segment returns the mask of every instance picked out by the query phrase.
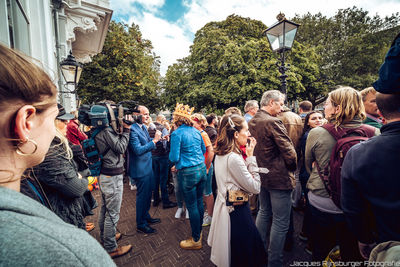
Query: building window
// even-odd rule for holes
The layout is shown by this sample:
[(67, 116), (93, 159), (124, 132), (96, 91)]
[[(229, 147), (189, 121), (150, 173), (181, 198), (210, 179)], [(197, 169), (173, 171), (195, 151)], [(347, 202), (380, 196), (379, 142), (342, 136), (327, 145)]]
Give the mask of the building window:
[(9, 36), (2, 36), (1, 39), (2, 41), (7, 43), (10, 47), (21, 51), (28, 55), (32, 54), (31, 53), (30, 44), (30, 22), (27, 10), (27, 4), (28, 0), (0, 0), (1, 7), (2, 6), (6, 5), (6, 10), (4, 10), (7, 19), (6, 24), (8, 27), (7, 31), (4, 27), (1, 31), (1, 35), (6, 34)]

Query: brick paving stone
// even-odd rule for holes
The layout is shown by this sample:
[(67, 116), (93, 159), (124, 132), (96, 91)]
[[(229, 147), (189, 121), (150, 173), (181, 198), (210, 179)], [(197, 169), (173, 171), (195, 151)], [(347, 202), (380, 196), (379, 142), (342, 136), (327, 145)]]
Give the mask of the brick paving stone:
[[(135, 207), (136, 199), (136, 190), (131, 191), (128, 184), (124, 184), (123, 200), (120, 214), (120, 218), (117, 228), (123, 235), (118, 244), (121, 245), (131, 244), (133, 247), (132, 251), (126, 255), (113, 259), (118, 266), (160, 266), (164, 267), (175, 266), (200, 266), (204, 267), (215, 266), (210, 260), (211, 249), (206, 242), (208, 235), (209, 227), (203, 227), (203, 239), (202, 243), (203, 247), (201, 250), (184, 250), (179, 247), (179, 242), (191, 236), (190, 224), (188, 220), (183, 217), (179, 219), (174, 218), (176, 208), (166, 209), (162, 209), (162, 203), (157, 207), (152, 206), (149, 212), (152, 217), (161, 219), (161, 223), (151, 226), (157, 229), (158, 233), (154, 235), (144, 235), (136, 232), (136, 211)], [(310, 261), (310, 256), (304, 252), (305, 243), (301, 242), (297, 237), (301, 227), (302, 219), (302, 214), (298, 212), (294, 212), (295, 228), (295, 243), (292, 252), (284, 252), (284, 266), (288, 266), (295, 261)], [(99, 229), (97, 220), (100, 207), (94, 210), (95, 215), (86, 218), (86, 221), (95, 223), (95, 228), (90, 234), (99, 241)], [(100, 190), (97, 190), (92, 192), (99, 205), (101, 204)], [(170, 200), (175, 201), (175, 195), (170, 195)]]

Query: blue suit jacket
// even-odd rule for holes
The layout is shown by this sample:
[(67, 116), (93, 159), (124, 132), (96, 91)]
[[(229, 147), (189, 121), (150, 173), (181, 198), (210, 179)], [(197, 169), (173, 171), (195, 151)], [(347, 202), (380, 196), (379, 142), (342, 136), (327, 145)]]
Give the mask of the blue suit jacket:
[(129, 148), (129, 174), (132, 179), (142, 178), (146, 176), (152, 175), (152, 157), (151, 150), (155, 149), (155, 144), (152, 142), (147, 130), (143, 130), (138, 124), (133, 124), (131, 127), (128, 150)]

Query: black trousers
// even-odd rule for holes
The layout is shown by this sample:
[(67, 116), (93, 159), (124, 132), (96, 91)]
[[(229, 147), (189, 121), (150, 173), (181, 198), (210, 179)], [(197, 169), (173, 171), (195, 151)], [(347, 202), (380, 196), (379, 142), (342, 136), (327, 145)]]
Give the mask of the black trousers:
[(313, 260), (318, 261), (326, 260), (325, 259), (332, 248), (339, 244), (341, 257), (342, 261), (363, 261), (358, 249), (358, 244), (355, 236), (349, 229), (347, 225), (343, 214), (332, 214), (321, 211), (311, 205), (310, 205), (312, 226), (311, 231), (313, 246)]
[(251, 216), (249, 205), (246, 202), (246, 204), (235, 206), (235, 210), (230, 213), (231, 231), (231, 266), (267, 266), (267, 258), (264, 246), (259, 233)]

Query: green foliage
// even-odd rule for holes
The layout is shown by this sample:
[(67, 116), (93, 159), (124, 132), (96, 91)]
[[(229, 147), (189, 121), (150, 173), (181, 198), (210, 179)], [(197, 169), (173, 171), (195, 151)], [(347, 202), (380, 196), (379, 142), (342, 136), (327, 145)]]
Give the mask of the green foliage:
[(101, 53), (93, 57), (92, 62), (85, 64), (78, 88), (78, 94), (84, 103), (94, 103), (105, 99), (117, 102), (125, 100), (134, 100), (152, 110), (160, 108), (160, 102), (159, 98), (160, 90), (159, 58), (152, 51), (153, 47), (149, 40), (142, 39), (141, 33), (138, 26), (134, 24), (129, 27), (124, 24), (111, 21), (108, 33), (106, 37), (103, 49)]
[(324, 82), (328, 84), (333, 88), (334, 85), (348, 85), (358, 89), (362, 89), (371, 85), (377, 78), (379, 68), (383, 61), (390, 44), (400, 29), (399, 25), (400, 21), (399, 12), (389, 17), (382, 18), (377, 15), (370, 17), (367, 11), (353, 7), (354, 8), (340, 9), (335, 16), (328, 18), (319, 14), (313, 15), (309, 13), (305, 15), (295, 17), (293, 20), (301, 25), (297, 34), (296, 40), (306, 46), (314, 48), (316, 52), (321, 58), (319, 65), (325, 78)]
[[(235, 106), (242, 109), (246, 100), (255, 99), (259, 101), (266, 90), (275, 89), (280, 89), (281, 85), (279, 78), (280, 74), (276, 65), (278, 59), (276, 54), (271, 52), (267, 39), (262, 32), (267, 28), (262, 22), (234, 15), (230, 15), (226, 20), (219, 22), (210, 22), (197, 32), (188, 57), (169, 67), (165, 78), (163, 99), (167, 107), (171, 108), (179, 101), (192, 105), (198, 110), (221, 113), (229, 107)], [(313, 49), (307, 49), (297, 43), (293, 53), (297, 55), (289, 58), (286, 63), (291, 63), (292, 57), (297, 66), (288, 70), (288, 99), (293, 99), (305, 91), (305, 83), (315, 83), (319, 77), (319, 71), (316, 62), (319, 58)]]

